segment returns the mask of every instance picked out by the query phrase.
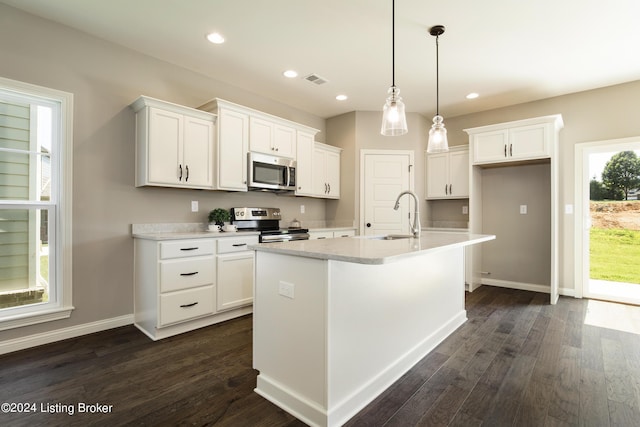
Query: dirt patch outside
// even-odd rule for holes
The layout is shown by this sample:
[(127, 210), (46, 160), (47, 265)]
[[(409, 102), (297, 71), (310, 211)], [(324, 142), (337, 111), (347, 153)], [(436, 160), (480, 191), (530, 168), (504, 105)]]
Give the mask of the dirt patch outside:
[(590, 213), (593, 228), (603, 228), (608, 229), (612, 228), (634, 230), (640, 230), (640, 201), (626, 201), (604, 202), (592, 202), (590, 204)]

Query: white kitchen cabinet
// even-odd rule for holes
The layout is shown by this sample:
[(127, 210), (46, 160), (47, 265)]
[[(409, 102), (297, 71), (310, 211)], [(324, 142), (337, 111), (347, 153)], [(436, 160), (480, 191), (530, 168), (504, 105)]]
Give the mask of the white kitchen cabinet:
[(253, 252), (246, 249), (248, 244), (257, 243), (258, 236), (248, 236), (167, 240), (134, 238), (134, 324), (154, 341), (247, 314), (252, 312), (253, 272)]
[(296, 152), (296, 130), (292, 127), (259, 117), (251, 116), (250, 120), (249, 141), (250, 151), (257, 152), (290, 158), (295, 158)]
[(427, 176), (427, 199), (446, 199), (469, 198), (469, 151), (467, 147), (453, 147), (446, 153), (426, 154)]
[(295, 194), (298, 196), (315, 196), (313, 185), (313, 165), (314, 143), (314, 135), (309, 133), (297, 131), (296, 159), (297, 163), (296, 170), (296, 187)]
[(219, 190), (240, 191), (247, 191), (247, 156), (249, 149), (249, 116), (245, 113), (219, 106), (218, 111), (218, 137), (216, 151), (217, 180), (215, 188)]
[(352, 237), (356, 235), (356, 230), (349, 228), (347, 229), (340, 229), (336, 230), (330, 229), (325, 229), (309, 230), (310, 240), (319, 239), (335, 238), (344, 237)]
[(203, 189), (213, 189), (213, 156), (215, 115), (198, 110), (147, 97), (141, 96), (131, 105), (136, 113), (136, 186), (158, 186)]
[(470, 141), (473, 151), (473, 164), (489, 164), (524, 161), (550, 158), (552, 154), (552, 145), (555, 135), (556, 125), (553, 120), (525, 120), (517, 122), (511, 122), (503, 124), (465, 130), (470, 133)]
[(313, 156), (312, 178), (313, 182), (313, 192), (316, 197), (340, 199), (340, 171), (341, 149), (328, 145), (315, 142)]
[[(467, 261), (470, 267), (469, 291), (485, 284), (529, 290), (549, 292), (551, 304), (557, 303), (559, 292), (559, 230), (561, 206), (559, 195), (559, 171), (558, 166), (559, 134), (564, 125), (561, 114), (552, 115), (467, 129), (471, 154), (469, 212), (469, 231), (474, 234), (488, 234), (486, 227), (497, 227), (491, 221), (495, 216), (492, 211), (498, 203), (505, 202), (501, 207), (506, 210), (503, 216), (510, 219), (497, 225), (500, 229), (518, 231), (525, 230), (532, 220), (544, 220), (533, 227), (528, 227), (536, 232), (523, 235), (519, 242), (505, 246), (497, 245), (486, 246), (478, 245), (472, 247)], [(499, 260), (492, 265), (509, 265), (504, 259), (534, 259), (540, 256), (549, 260), (548, 267), (532, 272), (494, 271), (487, 265), (493, 260)], [(526, 215), (522, 213), (522, 205), (527, 205), (532, 198), (534, 188), (540, 194), (549, 195), (549, 205), (536, 214), (531, 209)], [(548, 256), (544, 247), (537, 247), (533, 250), (529, 243), (535, 240), (530, 237), (534, 234), (541, 240), (549, 239)], [(496, 187), (508, 189), (509, 195), (504, 197), (505, 192)], [(541, 197), (534, 200), (538, 208)], [(544, 280), (539, 280), (540, 274), (546, 276)], [(533, 265), (541, 265), (538, 259)], [(506, 166), (505, 170), (495, 169)], [(536, 179), (526, 179), (527, 175)], [(493, 204), (488, 202), (493, 196)]]
[(252, 304), (253, 300), (253, 282), (254, 260), (254, 251), (246, 249), (249, 245), (258, 243), (258, 236), (245, 236), (243, 237), (231, 237), (218, 240), (218, 253), (216, 258), (217, 274), (217, 311), (227, 310)]

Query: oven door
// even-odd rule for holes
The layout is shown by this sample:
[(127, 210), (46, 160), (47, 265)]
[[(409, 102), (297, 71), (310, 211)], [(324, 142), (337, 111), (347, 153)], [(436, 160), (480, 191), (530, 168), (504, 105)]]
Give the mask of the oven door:
[(249, 189), (284, 190), (295, 190), (295, 160), (273, 156), (257, 153), (249, 153), (248, 160), (248, 165)]

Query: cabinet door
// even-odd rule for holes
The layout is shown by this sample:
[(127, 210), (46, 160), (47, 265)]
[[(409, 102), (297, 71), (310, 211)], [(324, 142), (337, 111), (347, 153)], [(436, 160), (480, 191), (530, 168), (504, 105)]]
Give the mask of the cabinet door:
[(443, 153), (439, 154), (427, 154), (427, 198), (444, 198), (448, 196), (448, 188), (449, 184), (448, 175), (448, 159), (449, 157), (447, 153)]
[(449, 153), (449, 185), (450, 183), (449, 192), (449, 197), (460, 198), (464, 198), (469, 197), (469, 152), (465, 150), (457, 152), (453, 151)]
[(509, 161), (507, 148), (509, 134), (507, 130), (500, 130), (491, 132), (479, 133), (473, 136), (473, 160), (474, 164), (491, 163)]
[(250, 117), (249, 144), (251, 152), (259, 152), (267, 154), (274, 154), (272, 137), (273, 135), (273, 124), (269, 121), (254, 117)]
[(213, 185), (213, 122), (186, 116), (184, 118), (183, 163), (184, 173), (183, 180), (184, 184), (193, 187), (210, 189)]
[(296, 157), (297, 161), (296, 176), (296, 183), (297, 185), (295, 194), (302, 196), (313, 196), (313, 161), (314, 139), (313, 135), (301, 132), (297, 132)]
[(313, 187), (313, 194), (318, 197), (327, 197), (328, 187), (326, 177), (326, 151), (317, 147), (313, 149), (313, 175), (312, 179)]
[(296, 150), (296, 130), (290, 127), (284, 126), (279, 124), (275, 124), (273, 130), (273, 152), (279, 156), (291, 158), (295, 158)]
[(545, 124), (537, 124), (533, 125), (514, 128), (509, 130), (509, 153), (513, 160), (544, 158), (550, 157), (550, 128)]
[(335, 152), (327, 151), (325, 155), (325, 173), (328, 190), (327, 195), (329, 198), (333, 198), (337, 199), (340, 198), (340, 154)]
[(251, 304), (253, 301), (253, 285), (254, 251), (246, 251), (234, 253), (217, 255), (217, 310), (220, 311)]
[(182, 162), (183, 116), (175, 113), (154, 108), (149, 108), (148, 158), (148, 181), (152, 184), (167, 184), (175, 186), (183, 183), (184, 172)]
[(221, 190), (242, 191), (247, 191), (247, 155), (249, 147), (249, 116), (246, 114), (220, 108), (218, 113), (217, 172), (217, 183), (216, 188)]

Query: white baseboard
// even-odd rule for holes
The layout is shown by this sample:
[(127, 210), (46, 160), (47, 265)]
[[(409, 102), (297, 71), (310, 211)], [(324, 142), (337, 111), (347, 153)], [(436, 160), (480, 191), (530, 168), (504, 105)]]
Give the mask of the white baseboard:
[[(508, 288), (529, 291), (544, 293), (550, 294), (550, 287), (547, 285), (532, 284), (528, 283), (510, 281), (494, 279), (482, 278), (482, 285), (488, 285), (498, 287)], [(560, 287), (559, 290), (559, 294), (565, 296), (576, 297), (575, 289)]]
[(134, 315), (132, 314), (122, 316), (70, 327), (8, 340), (0, 342), (0, 354), (4, 354), (33, 347), (80, 336), (119, 327), (134, 324)]

